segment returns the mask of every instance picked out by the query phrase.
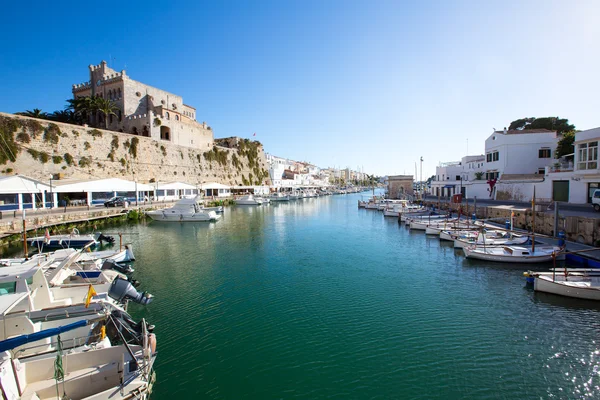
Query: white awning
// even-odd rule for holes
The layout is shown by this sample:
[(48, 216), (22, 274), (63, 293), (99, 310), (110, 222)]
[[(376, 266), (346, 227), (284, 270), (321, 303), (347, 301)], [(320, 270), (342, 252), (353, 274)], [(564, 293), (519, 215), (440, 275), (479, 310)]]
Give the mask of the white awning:
[(196, 189), (197, 187), (193, 185), (181, 182), (176, 182), (162, 183), (158, 182), (160, 183), (149, 184), (152, 185), (157, 185), (158, 190), (180, 189)]
[(200, 186), (202, 190), (211, 189), (231, 189), (231, 187), (226, 185), (214, 182), (210, 182), (208, 183), (204, 183)]
[(2, 177), (0, 179), (0, 194), (32, 193), (41, 193), (45, 191), (50, 191), (50, 187), (49, 185), (33, 179), (24, 176), (18, 175)]
[(146, 191), (153, 191), (154, 187), (150, 185), (139, 183), (118, 178), (106, 178), (108, 179), (103, 179), (87, 181), (73, 181), (69, 182), (65, 181), (56, 181), (56, 184), (53, 183), (53, 191), (60, 193), (95, 192), (135, 192), (137, 188), (137, 192)]

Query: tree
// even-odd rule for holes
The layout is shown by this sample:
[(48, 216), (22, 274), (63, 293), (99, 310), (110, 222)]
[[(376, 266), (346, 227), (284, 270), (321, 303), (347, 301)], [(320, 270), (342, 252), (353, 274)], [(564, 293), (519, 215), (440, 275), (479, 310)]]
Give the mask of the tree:
[(65, 110), (58, 110), (48, 115), (48, 118), (55, 121), (59, 122), (68, 123), (77, 123), (75, 113), (71, 110), (67, 109)]
[(95, 119), (96, 115), (99, 110), (99, 105), (101, 98), (96, 96), (81, 96), (74, 99), (67, 99), (67, 105), (64, 110), (72, 111), (74, 115), (76, 121), (81, 124), (88, 123), (93, 126), (95, 126)]
[(18, 115), (30, 117), (43, 119), (47, 119), (48, 118), (48, 114), (44, 112), (43, 113), (41, 109), (34, 108), (33, 110), (27, 110), (24, 112), (17, 112), (16, 114)]
[(574, 130), (569, 132), (565, 132), (557, 143), (557, 147), (555, 151), (555, 158), (559, 158), (568, 154), (574, 154), (574, 146), (575, 134)]
[(529, 117), (520, 119), (511, 122), (508, 129), (511, 130), (545, 129), (555, 131), (560, 134), (573, 131), (575, 130), (575, 126), (569, 123), (568, 119), (562, 119), (558, 117), (544, 117), (542, 118)]
[(110, 115), (117, 115), (116, 113), (119, 109), (117, 105), (110, 100), (99, 97), (97, 100), (97, 110), (104, 115), (105, 129), (108, 129), (108, 119)]

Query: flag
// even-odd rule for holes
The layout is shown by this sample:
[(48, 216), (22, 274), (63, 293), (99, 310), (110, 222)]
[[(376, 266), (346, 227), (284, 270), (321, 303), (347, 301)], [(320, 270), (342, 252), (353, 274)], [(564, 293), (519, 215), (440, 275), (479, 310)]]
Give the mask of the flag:
[(91, 284), (90, 283), (89, 288), (86, 296), (85, 307), (86, 308), (88, 308), (90, 304), (91, 300), (93, 296), (97, 295), (96, 291), (95, 290)]
[(104, 325), (102, 325), (100, 331), (100, 337), (102, 341), (106, 336), (106, 326)]
[(256, 133), (253, 133), (253, 136), (256, 136)]
[(51, 239), (50, 234), (48, 228), (46, 228), (45, 231), (44, 240), (46, 244), (49, 244)]

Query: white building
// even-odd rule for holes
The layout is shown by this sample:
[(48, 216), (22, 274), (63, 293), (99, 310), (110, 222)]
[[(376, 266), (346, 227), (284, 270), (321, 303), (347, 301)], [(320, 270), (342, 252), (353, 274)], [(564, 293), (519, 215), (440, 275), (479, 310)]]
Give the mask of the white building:
[(460, 161), (440, 163), (436, 170), (436, 174), (431, 184), (431, 190), (430, 194), (435, 196), (448, 197), (460, 193), (466, 196), (472, 197), (469, 189), (477, 180), (479, 184), (486, 183), (483, 181), (485, 168), (485, 156), (481, 155), (464, 156)]
[(548, 192), (550, 192), (552, 200), (557, 201), (565, 201), (582, 204), (591, 203), (591, 196), (593, 191), (600, 188), (600, 165), (598, 161), (598, 145), (600, 141), (600, 127), (575, 133), (574, 150), (574, 163), (557, 162), (551, 167), (547, 168), (547, 172), (546, 177), (549, 185)]
[(556, 132), (543, 129), (513, 130), (496, 131), (485, 140), (485, 153), (486, 157), (485, 164), (486, 180), (499, 178), (504, 174), (544, 174), (545, 168), (552, 165), (555, 161), (554, 156), (557, 145), (559, 139)]

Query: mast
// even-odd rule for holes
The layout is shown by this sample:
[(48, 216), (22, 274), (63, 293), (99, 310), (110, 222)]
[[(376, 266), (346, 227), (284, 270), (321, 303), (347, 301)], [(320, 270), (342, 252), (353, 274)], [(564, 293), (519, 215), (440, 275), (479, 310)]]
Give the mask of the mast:
[(535, 195), (535, 186), (534, 184), (533, 190), (532, 209), (532, 256), (535, 251)]

